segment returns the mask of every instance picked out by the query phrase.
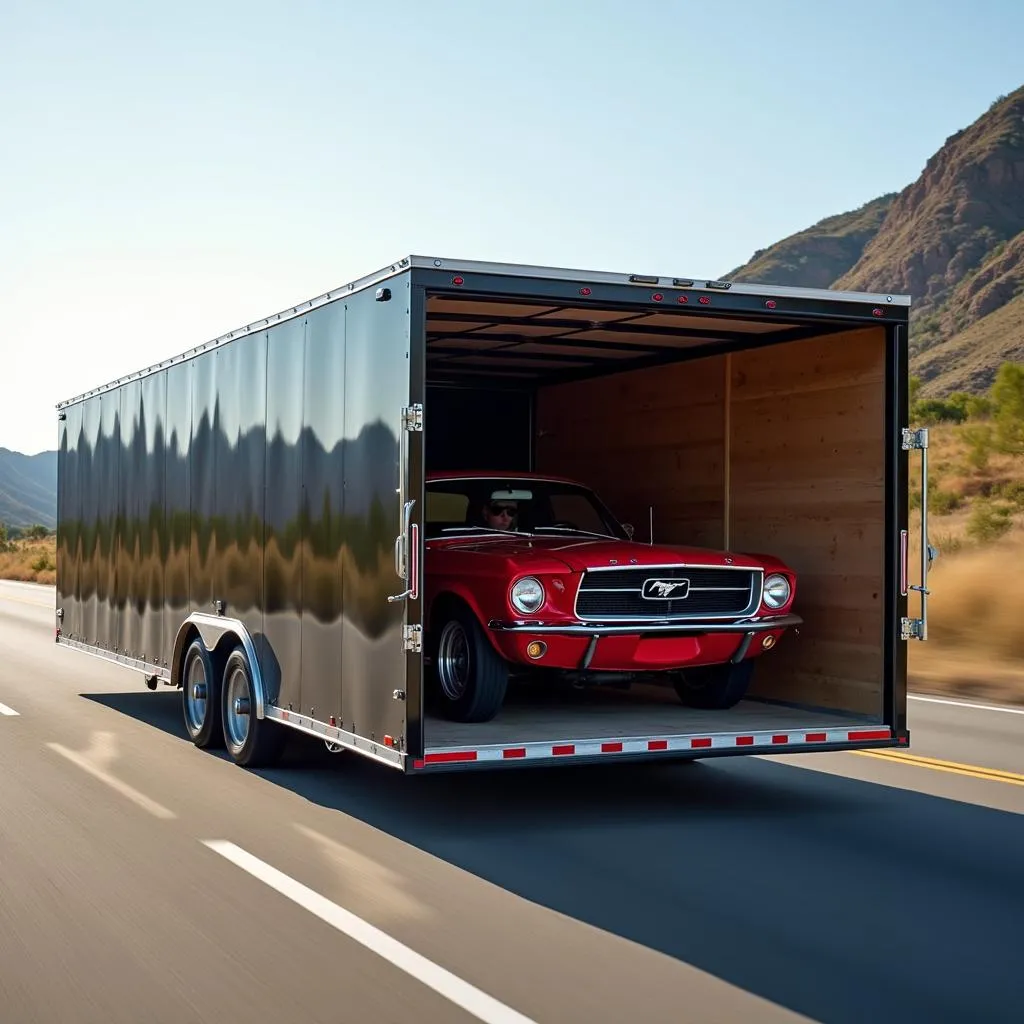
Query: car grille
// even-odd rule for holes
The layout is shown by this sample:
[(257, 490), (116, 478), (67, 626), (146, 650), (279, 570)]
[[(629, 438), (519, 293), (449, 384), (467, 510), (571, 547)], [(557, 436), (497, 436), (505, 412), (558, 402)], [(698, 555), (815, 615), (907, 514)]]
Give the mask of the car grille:
[[(673, 567), (669, 568), (644, 567), (593, 571), (584, 573), (576, 603), (576, 616), (587, 619), (627, 618), (650, 619), (741, 616), (755, 613), (760, 601), (762, 574), (759, 570)], [(649, 599), (642, 594), (647, 581), (683, 584), (686, 597)], [(670, 589), (649, 585), (648, 590), (665, 592)]]

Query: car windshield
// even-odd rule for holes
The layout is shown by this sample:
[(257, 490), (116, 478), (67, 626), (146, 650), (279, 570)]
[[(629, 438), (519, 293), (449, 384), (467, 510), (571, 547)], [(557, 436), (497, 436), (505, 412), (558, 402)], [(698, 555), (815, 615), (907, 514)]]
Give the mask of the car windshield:
[(426, 536), (432, 537), (509, 532), (527, 535), (582, 535), (628, 539), (622, 526), (591, 490), (582, 486), (554, 481), (512, 477), (478, 477), (427, 481), (424, 521)]

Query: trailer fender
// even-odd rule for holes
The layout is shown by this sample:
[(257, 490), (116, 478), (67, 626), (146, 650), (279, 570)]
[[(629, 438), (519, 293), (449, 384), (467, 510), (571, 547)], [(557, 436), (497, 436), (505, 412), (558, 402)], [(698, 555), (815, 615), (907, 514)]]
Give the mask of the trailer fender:
[(183, 621), (177, 632), (172, 656), (171, 679), (174, 685), (181, 685), (182, 660), (192, 637), (198, 634), (207, 650), (211, 655), (227, 635), (241, 644), (248, 658), (255, 699), (255, 713), (258, 720), (265, 717), (266, 693), (260, 664), (252, 637), (243, 623), (239, 620), (209, 613), (194, 612)]

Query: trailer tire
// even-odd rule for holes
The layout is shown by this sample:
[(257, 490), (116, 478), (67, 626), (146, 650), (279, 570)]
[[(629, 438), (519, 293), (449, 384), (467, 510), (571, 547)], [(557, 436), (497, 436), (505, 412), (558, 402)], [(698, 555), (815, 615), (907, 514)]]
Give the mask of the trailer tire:
[(191, 643), (185, 655), (181, 678), (182, 682), (182, 708), (187, 732), (194, 745), (201, 749), (219, 748), (223, 741), (221, 714), (221, 677), (214, 664), (214, 659), (198, 635)]
[(751, 658), (735, 664), (701, 666), (683, 670), (674, 676), (673, 683), (680, 701), (686, 706), (703, 709), (716, 709), (720, 710), (732, 708), (744, 698), (749, 688), (755, 664)]
[(450, 607), (432, 646), (433, 668), (438, 699), (444, 715), (453, 720), (464, 722), (484, 722), (493, 719), (502, 706), (507, 690), (509, 675), (508, 665), (490, 644), (472, 612), (463, 606)]
[(257, 718), (255, 689), (248, 656), (240, 644), (232, 650), (226, 659), (221, 686), (221, 717), (223, 725), (223, 738), (228, 754), (237, 765), (250, 768), (272, 765), (279, 759), (287, 738), (283, 726), (267, 718)]

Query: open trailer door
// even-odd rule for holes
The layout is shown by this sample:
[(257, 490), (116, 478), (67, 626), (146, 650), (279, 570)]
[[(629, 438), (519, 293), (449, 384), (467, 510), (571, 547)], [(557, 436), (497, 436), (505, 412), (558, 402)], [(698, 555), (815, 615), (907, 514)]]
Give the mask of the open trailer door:
[[(344, 361), (343, 502), (339, 520), (326, 525), (334, 540), (324, 540), (340, 559), (343, 606), (341, 646), (341, 744), (402, 769), (410, 749), (409, 672), (419, 673), (415, 626), (419, 621), (419, 493), (414, 485), (422, 421), (414, 410), (411, 396), (409, 299), (406, 276), (397, 276), (345, 298)], [(420, 724), (413, 714), (413, 730)]]

